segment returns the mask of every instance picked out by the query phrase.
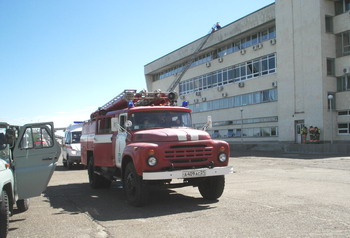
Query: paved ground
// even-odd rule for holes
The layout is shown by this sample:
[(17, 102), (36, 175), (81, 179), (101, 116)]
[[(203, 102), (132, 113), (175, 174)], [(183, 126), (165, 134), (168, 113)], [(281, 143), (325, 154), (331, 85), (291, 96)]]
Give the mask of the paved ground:
[(79, 169), (69, 170), (58, 166), (46, 192), (40, 197), (31, 199), (31, 206), (28, 211), (11, 217), (9, 237), (270, 237), (350, 237), (350, 157), (331, 157), (288, 154), (271, 156), (266, 154), (257, 156), (242, 156), (231, 158), (231, 163), (234, 167), (236, 173), (226, 176), (226, 190), (218, 202), (209, 202), (202, 199), (196, 188), (188, 187), (179, 189), (154, 191), (149, 206), (141, 208), (130, 207), (125, 201), (124, 195), (119, 183), (115, 182), (110, 189), (94, 190), (89, 187), (86, 170)]

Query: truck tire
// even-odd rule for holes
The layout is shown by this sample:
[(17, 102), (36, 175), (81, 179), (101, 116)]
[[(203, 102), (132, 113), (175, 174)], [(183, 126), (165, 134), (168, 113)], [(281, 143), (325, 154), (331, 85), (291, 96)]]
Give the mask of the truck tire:
[(16, 204), (19, 211), (20, 212), (24, 212), (28, 210), (29, 208), (29, 199), (19, 199), (21, 200), (17, 200)]
[(73, 167), (73, 163), (69, 161), (69, 157), (67, 154), (66, 166), (68, 170), (71, 170)]
[(111, 183), (111, 181), (96, 173), (95, 172), (95, 168), (93, 158), (94, 157), (90, 158), (88, 165), (88, 169), (89, 183), (91, 187), (95, 189), (102, 188), (106, 188), (110, 187)]
[(198, 187), (200, 193), (204, 199), (213, 200), (217, 200), (222, 194), (224, 190), (225, 184), (225, 178), (222, 174), (222, 176), (217, 176), (205, 178), (202, 182), (201, 181)]
[(126, 165), (123, 182), (123, 186), (126, 196), (128, 203), (133, 206), (139, 207), (144, 205), (147, 203), (149, 195), (149, 189), (145, 181), (143, 181), (141, 177), (137, 174), (134, 166), (132, 162), (130, 162)]
[(2, 202), (0, 202), (0, 237), (6, 237), (8, 232), (9, 224), (9, 203), (8, 196), (6, 191), (2, 191), (2, 193), (1, 198)]

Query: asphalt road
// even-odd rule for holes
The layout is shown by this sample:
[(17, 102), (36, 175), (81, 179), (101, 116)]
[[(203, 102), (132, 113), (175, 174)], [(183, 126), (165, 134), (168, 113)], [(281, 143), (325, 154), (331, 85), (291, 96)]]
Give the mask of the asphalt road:
[(95, 190), (89, 187), (86, 169), (67, 170), (59, 163), (47, 189), (42, 196), (31, 199), (30, 209), (24, 213), (13, 215), (10, 220), (10, 231), (8, 237), (151, 237), (314, 237), (350, 237), (350, 157), (335, 157), (331, 158), (294, 155), (284, 155), (284, 157), (265, 157), (242, 156), (231, 158), (230, 164), (234, 166), (235, 173), (226, 176), (226, 189), (219, 201), (209, 202), (201, 198), (197, 188), (189, 187), (179, 189), (154, 191), (151, 195), (151, 201), (147, 206), (140, 208), (131, 207), (126, 203), (124, 194), (119, 182), (113, 183), (111, 188)]

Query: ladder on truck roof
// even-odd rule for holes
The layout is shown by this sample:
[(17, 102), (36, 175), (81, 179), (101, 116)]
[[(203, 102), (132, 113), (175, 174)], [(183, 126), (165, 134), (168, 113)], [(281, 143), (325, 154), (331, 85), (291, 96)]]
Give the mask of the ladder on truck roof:
[(181, 72), (168, 88), (167, 92), (171, 92), (174, 91), (177, 86), (186, 72), (190, 67), (195, 60), (198, 55), (198, 54), (208, 40), (212, 33), (215, 32), (212, 28), (208, 34), (204, 37), (201, 43), (194, 52), (189, 60), (184, 67), (184, 68)]
[(132, 90), (128, 89), (119, 94), (115, 97), (102, 106), (98, 108), (98, 110), (92, 113), (90, 116), (91, 119), (98, 117), (96, 116), (104, 115), (110, 111), (118, 110), (130, 107), (139, 106), (145, 106), (156, 105), (161, 106), (168, 105), (172, 106), (176, 105), (177, 99), (177, 94), (174, 92), (164, 93), (159, 90), (152, 92), (148, 92), (144, 90), (137, 92), (137, 90)]
[(100, 106), (99, 110), (108, 110), (108, 108), (114, 105), (114, 104), (122, 99), (123, 99), (127, 98), (125, 99), (129, 100), (134, 96), (137, 91), (135, 90), (124, 90), (124, 91), (112, 99), (101, 107)]

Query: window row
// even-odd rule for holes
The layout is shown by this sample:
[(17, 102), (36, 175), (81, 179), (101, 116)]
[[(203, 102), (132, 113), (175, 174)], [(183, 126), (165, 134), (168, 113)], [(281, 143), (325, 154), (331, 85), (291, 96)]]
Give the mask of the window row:
[(186, 94), (197, 91), (201, 91), (210, 88), (241, 81), (265, 75), (271, 74), (276, 72), (276, 53), (239, 64), (226, 68), (184, 81), (179, 83), (179, 94), (181, 95)]
[[(203, 54), (195, 58), (194, 62), (191, 63), (190, 68), (199, 65), (204, 64), (214, 59), (240, 50), (257, 44), (268, 40), (276, 38), (276, 31), (275, 27), (271, 27), (259, 32), (257, 32), (241, 39), (239, 39), (223, 47), (216, 49), (209, 53)], [(153, 76), (153, 82), (176, 74), (183, 71), (188, 66), (189, 62), (185, 62), (158, 74)]]
[(255, 33), (244, 38), (238, 40), (225, 46), (218, 49), (217, 53), (219, 57), (222, 57), (228, 54), (233, 53), (257, 44), (268, 40), (276, 38), (276, 31), (275, 27), (271, 27), (260, 32)]
[(228, 108), (237, 107), (248, 105), (258, 104), (263, 103), (269, 102), (273, 102), (278, 100), (277, 91), (276, 89), (269, 89), (271, 90), (266, 90), (252, 93), (246, 94), (214, 100), (195, 104), (189, 106), (193, 113), (204, 112), (214, 110), (224, 109)]
[(343, 111), (339, 111), (338, 114), (340, 116), (350, 116), (350, 110), (347, 110)]
[(343, 135), (350, 135), (350, 123), (339, 123), (338, 126), (338, 134)]
[(211, 135), (212, 138), (230, 138), (251, 137), (274, 137), (278, 136), (278, 127), (258, 127), (254, 128), (243, 128), (243, 130), (240, 128), (224, 130), (216, 130), (208, 131)]
[(346, 76), (338, 77), (337, 80), (337, 91), (339, 92), (346, 91), (350, 91), (350, 76), (344, 75)]
[[(273, 116), (271, 117), (252, 118), (247, 119), (243, 119), (243, 124), (250, 124), (263, 123), (274, 122), (278, 122), (278, 118), (277, 116)], [(212, 123), (213, 127), (225, 126), (234, 125), (240, 125), (242, 124), (242, 120), (228, 120), (226, 121), (216, 121)], [(193, 124), (193, 128), (199, 129), (203, 128), (206, 124), (207, 123), (196, 123), (198, 124)]]

